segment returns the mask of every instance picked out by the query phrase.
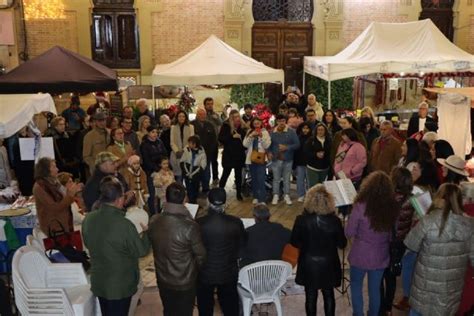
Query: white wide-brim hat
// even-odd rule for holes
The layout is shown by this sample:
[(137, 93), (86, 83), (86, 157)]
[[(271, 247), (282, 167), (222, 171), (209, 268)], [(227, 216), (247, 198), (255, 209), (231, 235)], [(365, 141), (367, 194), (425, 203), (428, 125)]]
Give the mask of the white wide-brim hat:
[(467, 177), (469, 175), (467, 171), (465, 169), (466, 163), (463, 159), (458, 156), (454, 155), (450, 155), (447, 159), (437, 158), (438, 163), (439, 163), (447, 168), (452, 171), (456, 173)]

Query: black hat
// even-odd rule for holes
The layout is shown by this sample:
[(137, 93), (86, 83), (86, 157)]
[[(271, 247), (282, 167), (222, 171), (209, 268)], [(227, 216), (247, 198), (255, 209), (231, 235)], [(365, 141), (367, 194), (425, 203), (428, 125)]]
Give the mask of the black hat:
[(225, 204), (226, 202), (226, 191), (222, 188), (214, 188), (210, 190), (208, 194), (208, 199), (211, 204), (216, 206), (220, 206)]

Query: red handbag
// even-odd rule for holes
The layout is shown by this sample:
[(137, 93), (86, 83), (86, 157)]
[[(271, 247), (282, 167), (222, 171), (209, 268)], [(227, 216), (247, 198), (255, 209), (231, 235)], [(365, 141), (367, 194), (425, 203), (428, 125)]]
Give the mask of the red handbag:
[(63, 248), (67, 246), (71, 246), (79, 251), (83, 251), (83, 246), (82, 239), (80, 231), (66, 232), (63, 225), (59, 221), (55, 220), (61, 228), (60, 230), (53, 230), (49, 226), (49, 237), (43, 239), (43, 243), (45, 247), (45, 250), (49, 250), (59, 248), (57, 247)]

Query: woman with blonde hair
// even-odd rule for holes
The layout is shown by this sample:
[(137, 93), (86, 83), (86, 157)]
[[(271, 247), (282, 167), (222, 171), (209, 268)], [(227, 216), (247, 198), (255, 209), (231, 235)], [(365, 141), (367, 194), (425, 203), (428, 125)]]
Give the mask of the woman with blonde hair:
[(474, 262), (474, 246), (473, 223), (471, 218), (463, 216), (462, 195), (459, 186), (447, 182), (441, 186), (435, 195), (430, 210), (410, 232), (405, 240), (405, 245), (410, 249), (418, 253), (418, 257), (413, 278), (410, 299), (411, 310), (409, 315), (454, 315), (458, 309), (461, 299), (464, 282), (464, 278), (469, 261), (472, 266)]
[(306, 315), (316, 316), (318, 290), (321, 290), (323, 295), (325, 316), (335, 315), (335, 309), (334, 288), (340, 286), (341, 282), (342, 274), (338, 250), (344, 248), (347, 242), (341, 221), (335, 214), (336, 209), (333, 196), (326, 190), (325, 186), (321, 184), (317, 184), (308, 190), (304, 202), (304, 209), (302, 214), (297, 217), (293, 229), (291, 239), (291, 244), (295, 247), (300, 249), (298, 260), (298, 268), (296, 278), (296, 283), (305, 286), (306, 301), (305, 305)]
[(399, 203), (396, 198), (394, 187), (387, 174), (381, 171), (377, 171), (372, 173), (363, 181), (359, 192), (355, 199), (352, 211), (345, 229), (347, 238), (353, 238), (353, 243), (348, 258), (350, 265), (351, 293), (353, 312), (353, 316), (363, 316), (364, 312), (362, 288), (365, 275), (368, 274), (369, 316), (378, 316), (380, 305), (380, 287), (384, 271), (388, 267), (390, 259), (389, 246), (393, 226), (397, 218), (399, 210)]
[(139, 117), (138, 122), (138, 130), (136, 133), (138, 137), (140, 143), (141, 143), (144, 136), (148, 134), (147, 128), (151, 125), (151, 121), (149, 116), (145, 115), (143, 115)]

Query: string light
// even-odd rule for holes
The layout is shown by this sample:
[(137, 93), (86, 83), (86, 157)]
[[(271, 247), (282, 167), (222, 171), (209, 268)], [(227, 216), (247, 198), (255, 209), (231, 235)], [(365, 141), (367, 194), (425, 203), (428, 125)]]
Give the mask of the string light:
[(25, 20), (50, 19), (65, 19), (64, 11), (65, 7), (62, 0), (46, 0), (48, 1), (40, 0), (24, 0)]

